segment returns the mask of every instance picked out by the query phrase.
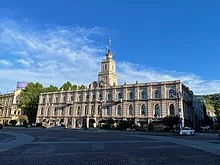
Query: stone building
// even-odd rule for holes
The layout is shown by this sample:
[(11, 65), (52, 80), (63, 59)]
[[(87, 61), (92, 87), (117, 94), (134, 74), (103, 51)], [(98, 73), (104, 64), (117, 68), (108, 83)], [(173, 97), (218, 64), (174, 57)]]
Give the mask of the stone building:
[(82, 125), (87, 125), (87, 127), (96, 127), (105, 124), (107, 120), (112, 119), (114, 120), (115, 126), (117, 126), (120, 120), (132, 121), (133, 124), (138, 125), (141, 123), (145, 123), (146, 128), (151, 123), (157, 121), (161, 121), (161, 119), (168, 115), (178, 116), (181, 118), (180, 125), (184, 126), (193, 126), (193, 92), (179, 80), (171, 81), (141, 83), (137, 82), (133, 84), (124, 83), (123, 85), (118, 85), (118, 78), (115, 70), (116, 64), (112, 57), (111, 51), (108, 51), (104, 60), (102, 61), (101, 70), (98, 74), (98, 80), (91, 83), (87, 89), (74, 90), (56, 92), (42, 93), (40, 96), (37, 116), (36, 121), (38, 123), (42, 123), (47, 126), (62, 125), (73, 128), (82, 127)]
[(21, 99), (21, 97), (19, 96), (22, 90), (26, 87), (28, 83), (26, 82), (18, 82), (17, 85), (16, 90), (14, 92), (5, 94), (0, 94), (0, 123), (6, 124), (11, 120), (18, 120), (18, 124), (20, 124), (18, 119), (22, 116), (21, 108), (18, 107), (18, 105)]

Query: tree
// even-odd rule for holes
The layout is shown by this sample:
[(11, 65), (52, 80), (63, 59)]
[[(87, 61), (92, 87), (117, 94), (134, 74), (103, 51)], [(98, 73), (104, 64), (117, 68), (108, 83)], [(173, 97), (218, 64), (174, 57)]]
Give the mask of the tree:
[(47, 92), (58, 92), (60, 90), (55, 86), (51, 85), (48, 87), (44, 88), (44, 92), (46, 93)]
[(68, 80), (67, 82), (63, 84), (60, 88), (60, 90), (66, 91), (71, 90), (84, 89), (86, 89), (86, 86), (84, 85), (78, 86), (74, 84), (73, 86)]
[(178, 116), (167, 116), (163, 118), (162, 122), (166, 127), (167, 125), (168, 129), (171, 129), (172, 130), (174, 125), (178, 125), (178, 123), (180, 119)]
[(86, 86), (84, 85), (82, 85), (77, 88), (81, 89), (86, 89)]
[(30, 124), (31, 123), (35, 123), (36, 119), (37, 112), (38, 108), (39, 97), (42, 92), (44, 91), (43, 87), (40, 83), (36, 82), (38, 83), (29, 83), (26, 87), (21, 93), (21, 98), (22, 98), (19, 106), (21, 107), (24, 112), (24, 115), (28, 115), (27, 116)]
[(71, 89), (72, 89), (72, 84), (68, 81), (65, 83), (64, 83), (60, 89), (60, 90), (67, 91)]

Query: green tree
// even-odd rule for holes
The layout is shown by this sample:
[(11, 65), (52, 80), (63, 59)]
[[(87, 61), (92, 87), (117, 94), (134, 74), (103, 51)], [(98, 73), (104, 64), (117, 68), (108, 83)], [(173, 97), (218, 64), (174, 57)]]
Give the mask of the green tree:
[(72, 84), (68, 81), (62, 85), (60, 89), (60, 90), (67, 91), (71, 89), (72, 89)]
[(81, 89), (86, 89), (86, 86), (84, 85), (82, 85), (77, 88)]
[(37, 112), (38, 108), (39, 97), (42, 92), (44, 91), (43, 87), (40, 83), (36, 82), (38, 83), (29, 83), (24, 90), (20, 93), (22, 100), (21, 98), (20, 106), (24, 112), (24, 115), (27, 115), (29, 123), (35, 123), (36, 119)]
[(167, 116), (163, 118), (162, 123), (170, 129), (172, 130), (174, 125), (178, 125), (178, 121), (181, 119), (177, 116)]
[(66, 91), (71, 90), (84, 89), (86, 89), (86, 86), (84, 85), (78, 86), (74, 84), (73, 86), (68, 80), (67, 82), (63, 84), (60, 88), (60, 90)]
[(78, 86), (74, 84), (73, 86), (72, 84), (72, 90), (77, 90)]
[(45, 87), (44, 90), (45, 94), (47, 92), (58, 92), (59, 91), (58, 87), (51, 85), (49, 87)]

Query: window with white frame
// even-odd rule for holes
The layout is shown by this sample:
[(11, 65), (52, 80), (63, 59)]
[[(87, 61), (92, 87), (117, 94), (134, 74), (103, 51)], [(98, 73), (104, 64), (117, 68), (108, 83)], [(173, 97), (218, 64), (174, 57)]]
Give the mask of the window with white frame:
[(119, 100), (122, 99), (122, 93), (120, 91), (118, 94), (118, 98)]
[(122, 110), (121, 105), (118, 105), (117, 109), (117, 113), (118, 115), (122, 115)]
[(170, 89), (169, 92), (169, 98), (174, 98), (175, 96), (175, 91), (172, 89)]
[(100, 115), (102, 110), (101, 107), (101, 105), (99, 105), (98, 108), (98, 114)]
[(133, 115), (133, 106), (131, 105), (129, 105), (129, 115)]
[(81, 113), (81, 108), (82, 107), (78, 106), (77, 111), (77, 115), (80, 115)]
[(143, 105), (141, 105), (141, 113), (142, 115), (146, 115), (146, 107), (143, 103)]
[(107, 106), (107, 115), (111, 115), (111, 107), (109, 106)]
[(174, 115), (173, 116), (175, 115), (175, 111), (174, 106), (172, 103), (170, 106), (170, 115)]
[(159, 90), (156, 90), (155, 93), (155, 99), (159, 99), (160, 98), (160, 94)]
[(144, 91), (141, 92), (141, 97), (142, 99), (146, 99), (146, 92)]
[(112, 94), (110, 93), (108, 93), (108, 101), (111, 101), (112, 99)]
[(160, 108), (158, 104), (156, 104), (155, 107), (155, 117), (156, 117), (160, 116)]
[(131, 91), (129, 95), (130, 97), (129, 96), (130, 100), (133, 100), (134, 98), (134, 93), (132, 92)]

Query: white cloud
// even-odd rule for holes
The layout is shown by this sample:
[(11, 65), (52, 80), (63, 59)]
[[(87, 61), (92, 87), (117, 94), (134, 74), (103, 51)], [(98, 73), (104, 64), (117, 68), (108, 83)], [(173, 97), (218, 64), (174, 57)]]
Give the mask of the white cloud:
[(122, 62), (118, 64), (120, 65), (118, 74), (121, 79), (121, 84), (125, 82), (130, 83), (134, 83), (137, 81), (144, 83), (147, 82), (154, 82), (167, 81), (180, 80), (194, 92), (194, 94), (205, 94), (220, 93), (220, 80), (205, 80), (196, 75), (195, 75), (191, 73), (183, 73), (172, 71), (158, 71), (155, 69), (143, 69), (143, 66), (137, 65), (139, 64), (135, 64), (124, 62)]
[(34, 61), (30, 61), (23, 59), (19, 59), (16, 61), (22, 65), (22, 66), (26, 67), (30, 67), (30, 66), (33, 62)]
[[(0, 69), (0, 84), (1, 82), (0, 92), (12, 91), (15, 87), (16, 81), (39, 82), (46, 86), (52, 84), (60, 87), (64, 82), (69, 81), (78, 85), (83, 84), (87, 85), (97, 79), (98, 73), (100, 70), (100, 65), (105, 53), (105, 44), (99, 42), (100, 37), (101, 39), (107, 37), (105, 33), (105, 29), (98, 27), (91, 28), (79, 27), (52, 27), (54, 26), (41, 27), (37, 30), (34, 26), (23, 22), (18, 23), (12, 20), (1, 19), (0, 22), (0, 53), (4, 54), (2, 58), (6, 59), (9, 57), (14, 60), (0, 60), (0, 64), (8, 67)], [(120, 83), (121, 85), (126, 81), (128, 83), (135, 83), (136, 79), (140, 82), (155, 82), (171, 80), (180, 80), (192, 89), (195, 94), (215, 93), (220, 91), (220, 80), (205, 80), (196, 75), (192, 74), (175, 72), (176, 71), (160, 71), (133, 63), (117, 61), (117, 67)], [(1, 50), (3, 50), (8, 53), (1, 53)]]
[(10, 66), (13, 64), (9, 61), (7, 60), (6, 60), (0, 60), (0, 65), (7, 66), (5, 67)]

